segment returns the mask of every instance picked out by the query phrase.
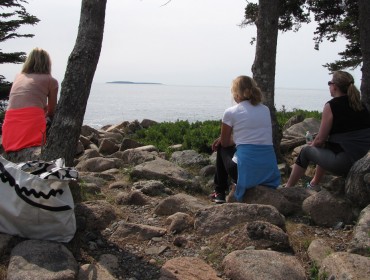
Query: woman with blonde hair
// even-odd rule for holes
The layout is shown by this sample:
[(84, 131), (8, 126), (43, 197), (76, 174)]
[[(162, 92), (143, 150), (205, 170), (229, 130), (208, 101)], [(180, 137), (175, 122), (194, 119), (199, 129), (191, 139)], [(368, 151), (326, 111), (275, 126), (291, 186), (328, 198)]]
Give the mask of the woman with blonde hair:
[(236, 185), (234, 196), (236, 200), (242, 201), (246, 190), (258, 185), (262, 185), (277, 189), (280, 183), (280, 173), (277, 166), (277, 162), (272, 141), (272, 128), (270, 112), (267, 106), (262, 104), (262, 95), (261, 91), (254, 80), (250, 77), (246, 76), (240, 76), (233, 80), (231, 90), (234, 99), (237, 104), (225, 110), (222, 120), (221, 131), (221, 136), (215, 140), (212, 146), (212, 151), (217, 151), (216, 168), (216, 172), (214, 180), (215, 186), (215, 192), (211, 195), (213, 200), (217, 203), (221, 203), (225, 202), (225, 194), (228, 189), (229, 183), (229, 176)]
[(315, 189), (327, 171), (340, 176), (346, 176), (354, 162), (366, 155), (370, 148), (370, 115), (365, 106), (361, 103), (360, 94), (354, 83), (352, 75), (344, 71), (337, 71), (333, 73), (332, 80), (328, 82), (330, 93), (333, 98), (325, 104), (322, 115), (321, 125), (318, 133), (313, 142), (303, 148), (297, 158), (287, 183), (285, 187), (293, 187), (304, 174), (310, 162), (316, 164), (316, 171), (314, 176), (307, 186)]
[(46, 118), (52, 118), (54, 114), (57, 102), (58, 84), (57, 80), (51, 76), (51, 62), (49, 54), (44, 50), (40, 48), (35, 48), (29, 54), (22, 68), (22, 71), (16, 77), (12, 85), (9, 97), (9, 101), (2, 129), (2, 144), (5, 152), (13, 152), (30, 147), (42, 146), (46, 140)]

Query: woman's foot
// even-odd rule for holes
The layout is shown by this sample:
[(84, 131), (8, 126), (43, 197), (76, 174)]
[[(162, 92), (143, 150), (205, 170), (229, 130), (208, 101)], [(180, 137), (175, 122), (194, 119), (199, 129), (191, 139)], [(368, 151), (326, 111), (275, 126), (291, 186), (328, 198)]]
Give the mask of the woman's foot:
[(306, 186), (306, 189), (308, 189), (316, 191), (320, 191), (321, 189), (322, 188), (318, 185), (312, 183), (312, 181), (310, 182), (308, 182)]
[(212, 201), (218, 204), (225, 203), (226, 201), (225, 197), (225, 193), (221, 193), (215, 192), (213, 193), (209, 196), (211, 200)]

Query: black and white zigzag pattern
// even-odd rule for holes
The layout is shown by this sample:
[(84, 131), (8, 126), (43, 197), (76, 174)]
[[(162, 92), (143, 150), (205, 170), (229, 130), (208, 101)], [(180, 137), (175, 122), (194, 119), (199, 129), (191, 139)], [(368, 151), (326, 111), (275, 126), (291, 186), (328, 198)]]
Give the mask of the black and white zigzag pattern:
[(36, 160), (37, 161), (29, 161), (24, 163), (20, 163), (18, 166), (21, 170), (31, 174), (36, 175), (43, 179), (50, 179), (69, 180), (78, 178), (78, 172), (75, 168), (71, 167), (64, 167), (64, 159), (59, 159), (52, 161), (48, 162)]

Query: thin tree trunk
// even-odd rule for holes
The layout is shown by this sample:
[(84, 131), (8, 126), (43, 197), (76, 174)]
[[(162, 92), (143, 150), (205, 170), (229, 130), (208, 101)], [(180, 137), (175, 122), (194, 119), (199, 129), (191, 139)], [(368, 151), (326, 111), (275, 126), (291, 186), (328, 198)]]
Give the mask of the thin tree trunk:
[(269, 107), (271, 114), (273, 133), (273, 141), (276, 154), (278, 158), (281, 158), (280, 149), (280, 143), (282, 136), (282, 134), (277, 121), (275, 104), (274, 99), (275, 79), (276, 57), (277, 42), (278, 36), (279, 4), (279, 0), (260, 0), (259, 2), (258, 19), (256, 23), (257, 29), (257, 36), (255, 60), (252, 67), (253, 77), (262, 91), (264, 96), (264, 103)]
[(69, 58), (65, 76), (61, 86), (61, 93), (56, 112), (47, 142), (42, 152), (42, 158), (46, 160), (56, 159), (61, 157), (65, 159), (68, 166), (72, 166), (83, 121), (93, 79), (99, 58), (103, 39), (105, 18), (106, 0), (82, 0), (80, 20), (77, 38), (74, 48)]
[(370, 0), (358, 0), (359, 8), (359, 18), (360, 38), (360, 42), (363, 61), (362, 71), (361, 94), (362, 101), (366, 104), (367, 107), (370, 111)]

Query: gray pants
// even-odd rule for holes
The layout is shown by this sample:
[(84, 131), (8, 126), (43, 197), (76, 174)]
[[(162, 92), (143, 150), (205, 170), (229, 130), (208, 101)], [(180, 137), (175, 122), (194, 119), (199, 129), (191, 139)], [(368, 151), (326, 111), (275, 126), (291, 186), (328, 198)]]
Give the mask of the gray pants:
[(296, 160), (296, 164), (305, 169), (307, 168), (310, 162), (318, 165), (327, 171), (339, 176), (346, 176), (351, 168), (353, 163), (351, 159), (348, 154), (344, 152), (334, 153), (332, 150), (310, 146), (306, 146), (302, 148), (302, 149)]

